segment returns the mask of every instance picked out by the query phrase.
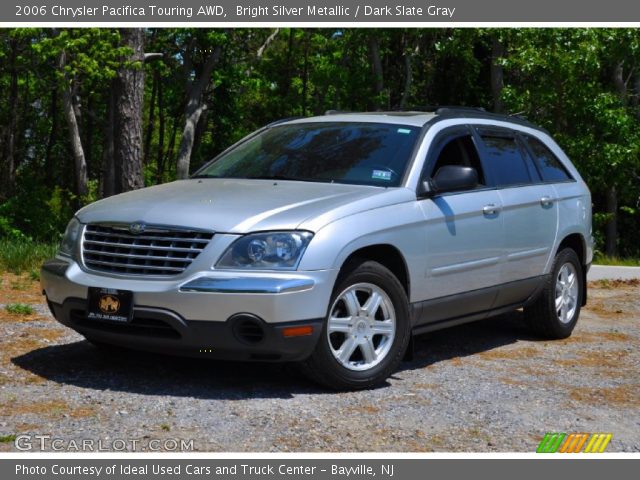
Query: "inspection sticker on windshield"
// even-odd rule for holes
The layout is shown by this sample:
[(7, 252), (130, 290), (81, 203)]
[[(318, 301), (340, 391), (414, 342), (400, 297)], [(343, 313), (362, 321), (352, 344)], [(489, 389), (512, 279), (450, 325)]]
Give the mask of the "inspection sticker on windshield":
[(380, 180), (384, 180), (388, 181), (391, 180), (392, 172), (388, 171), (380, 170), (373, 170), (371, 178), (374, 179)]
[(398, 128), (397, 133), (408, 134), (412, 133), (410, 129), (401, 128)]

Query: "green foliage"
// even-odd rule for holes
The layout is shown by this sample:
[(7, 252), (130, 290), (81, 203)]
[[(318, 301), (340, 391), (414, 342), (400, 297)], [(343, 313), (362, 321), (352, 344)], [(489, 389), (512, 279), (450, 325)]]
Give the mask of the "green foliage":
[(13, 303), (5, 305), (5, 309), (8, 313), (22, 315), (32, 315), (35, 311), (31, 305), (20, 303)]
[(609, 257), (601, 254), (594, 257), (593, 263), (598, 265), (619, 266), (640, 267), (640, 258), (629, 258)]
[(15, 441), (17, 437), (15, 434), (7, 434), (5, 435), (0, 435), (0, 443), (11, 443)]
[(25, 271), (32, 272), (37, 271), (45, 260), (54, 256), (58, 248), (58, 244), (43, 243), (21, 240), (16, 240), (0, 239), (0, 268), (18, 274)]
[[(251, 29), (145, 28), (145, 51), (162, 55), (143, 64), (127, 65), (130, 50), (122, 46), (119, 28), (53, 29), (0, 29), (0, 87), (7, 98), (0, 106), (0, 125), (14, 128), (14, 178), (0, 177), (0, 239), (56, 242), (69, 219), (79, 207), (103, 197), (102, 187), (109, 157), (107, 129), (112, 119), (109, 114), (117, 71), (122, 65), (145, 70), (143, 138), (145, 185), (173, 181), (184, 124), (185, 100), (212, 52), (221, 47), (221, 56), (213, 69), (202, 98), (206, 106), (195, 133), (191, 159), (192, 171), (256, 128), (279, 118), (320, 114), (331, 109), (359, 111), (430, 105), (469, 105), (490, 109), (494, 106), (492, 74), (498, 66), (504, 73), (500, 99), (507, 111), (520, 113), (548, 129), (575, 163), (593, 193), (595, 248), (604, 252), (606, 223), (616, 218), (619, 232), (618, 251), (621, 256), (640, 257), (640, 30), (631, 28), (477, 29), (384, 29), (312, 28)], [(75, 169), (62, 102), (62, 87), (72, 88), (89, 178), (89, 193), (79, 198), (74, 179)], [(9, 132), (0, 134), (0, 171), (10, 171), (7, 158)], [(606, 197), (615, 187), (618, 209), (608, 213)], [(377, 51), (381, 73), (374, 66)], [(622, 83), (615, 80), (615, 72), (621, 72)], [(12, 107), (12, 92), (18, 94)]]

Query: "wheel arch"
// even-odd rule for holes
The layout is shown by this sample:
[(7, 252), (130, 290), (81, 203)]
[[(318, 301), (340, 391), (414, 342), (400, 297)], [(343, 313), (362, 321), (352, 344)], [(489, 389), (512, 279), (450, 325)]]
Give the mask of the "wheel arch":
[(569, 248), (575, 252), (582, 266), (582, 274), (583, 278), (582, 281), (582, 306), (586, 305), (587, 299), (587, 271), (588, 267), (587, 262), (587, 241), (581, 233), (570, 233), (563, 238), (560, 242), (554, 256), (564, 249)]
[(411, 283), (409, 271), (406, 261), (400, 250), (396, 247), (387, 243), (379, 243), (360, 247), (348, 254), (340, 266), (339, 278), (347, 274), (359, 261), (366, 260), (376, 261), (391, 271), (402, 285), (408, 298), (410, 297), (410, 289)]

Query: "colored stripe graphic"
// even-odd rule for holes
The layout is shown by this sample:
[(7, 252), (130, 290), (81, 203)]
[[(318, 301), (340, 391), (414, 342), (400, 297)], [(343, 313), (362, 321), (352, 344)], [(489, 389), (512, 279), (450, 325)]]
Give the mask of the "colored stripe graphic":
[(541, 442), (537, 449), (537, 453), (555, 453), (558, 449), (562, 441), (566, 435), (565, 433), (547, 433)]
[(554, 432), (549, 432), (545, 434), (536, 451), (538, 453), (603, 453), (613, 437), (611, 433), (596, 433), (592, 434), (584, 433), (572, 433), (570, 434)]
[(606, 448), (612, 437), (612, 434), (600, 433), (598, 434), (593, 434), (593, 435), (583, 453), (603, 453)]
[(561, 447), (558, 453), (578, 453), (583, 445), (586, 441), (589, 435), (585, 433), (575, 433), (567, 436), (567, 438)]

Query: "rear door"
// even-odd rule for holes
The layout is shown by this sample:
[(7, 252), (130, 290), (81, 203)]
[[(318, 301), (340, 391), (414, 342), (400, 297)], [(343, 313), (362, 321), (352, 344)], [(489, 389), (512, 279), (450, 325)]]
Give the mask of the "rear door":
[[(539, 172), (516, 132), (508, 129), (494, 128), (478, 128), (481, 156), (499, 196), (503, 209), (504, 235), (501, 283), (506, 284), (536, 277), (543, 275), (546, 263), (554, 243), (557, 228), (558, 216), (555, 190), (551, 184), (542, 183)], [(526, 288), (503, 288), (495, 306), (507, 305), (525, 300), (531, 292)]]
[[(453, 301), (441, 302), (442, 309), (432, 308), (427, 309), (427, 322), (454, 317), (490, 308), (495, 298), (495, 291), (491, 288), (500, 281), (500, 257), (503, 244), (503, 225), (501, 199), (497, 191), (486, 184), (485, 176), (471, 129), (467, 126), (457, 126), (444, 130), (434, 140), (428, 154), (423, 178), (430, 178), (444, 165), (462, 165), (475, 168), (481, 184), (473, 190), (445, 193), (417, 201), (424, 214), (426, 268), (424, 280), (417, 286), (421, 300), (448, 297)], [(456, 294), (467, 294), (464, 301), (457, 300)]]

